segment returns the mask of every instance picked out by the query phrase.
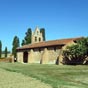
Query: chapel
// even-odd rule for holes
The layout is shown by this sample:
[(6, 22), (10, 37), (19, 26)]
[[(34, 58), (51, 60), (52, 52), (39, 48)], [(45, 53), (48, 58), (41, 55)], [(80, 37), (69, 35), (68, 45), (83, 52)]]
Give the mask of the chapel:
[(17, 50), (17, 62), (26, 63), (32, 63), (47, 64), (54, 64), (63, 65), (63, 58), (62, 54), (63, 50), (67, 47), (66, 46), (76, 43), (77, 40), (81, 39), (81, 36), (80, 38), (76, 38), (60, 39), (47, 41), (43, 41), (43, 37), (42, 33), (41, 33), (39, 28), (37, 27), (36, 27), (34, 32), (32, 32), (32, 36), (31, 37), (32, 43), (27, 45), (21, 46), (23, 47), (18, 47)]

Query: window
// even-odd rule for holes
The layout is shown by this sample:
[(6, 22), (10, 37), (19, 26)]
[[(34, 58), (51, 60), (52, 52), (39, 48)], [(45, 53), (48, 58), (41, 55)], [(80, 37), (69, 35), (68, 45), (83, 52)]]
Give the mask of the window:
[(35, 37), (35, 42), (37, 42), (37, 37)]
[(41, 38), (39, 38), (39, 43), (41, 40)]
[(37, 30), (37, 35), (39, 35), (39, 32)]

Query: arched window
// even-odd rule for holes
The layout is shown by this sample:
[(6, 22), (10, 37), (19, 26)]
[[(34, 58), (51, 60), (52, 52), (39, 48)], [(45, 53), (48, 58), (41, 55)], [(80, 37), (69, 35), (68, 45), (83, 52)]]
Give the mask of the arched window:
[(39, 38), (39, 43), (41, 40), (41, 38)]
[(37, 35), (39, 35), (39, 32), (37, 30)]
[(35, 42), (37, 42), (37, 37), (35, 37)]

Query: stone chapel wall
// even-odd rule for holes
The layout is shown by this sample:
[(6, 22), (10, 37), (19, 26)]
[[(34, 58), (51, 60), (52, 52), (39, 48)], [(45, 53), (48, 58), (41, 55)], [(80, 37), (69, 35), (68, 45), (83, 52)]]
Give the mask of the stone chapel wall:
[(23, 63), (23, 52), (17, 52), (17, 62), (19, 62)]

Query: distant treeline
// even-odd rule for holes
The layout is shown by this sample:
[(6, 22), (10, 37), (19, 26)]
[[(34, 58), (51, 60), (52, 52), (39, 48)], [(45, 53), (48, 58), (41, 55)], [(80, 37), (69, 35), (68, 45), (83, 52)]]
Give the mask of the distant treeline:
[[(2, 54), (5, 54), (5, 51), (2, 51)], [(8, 51), (6, 52), (9, 54), (12, 52)]]

